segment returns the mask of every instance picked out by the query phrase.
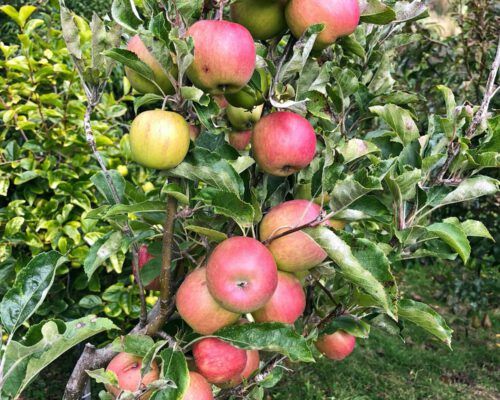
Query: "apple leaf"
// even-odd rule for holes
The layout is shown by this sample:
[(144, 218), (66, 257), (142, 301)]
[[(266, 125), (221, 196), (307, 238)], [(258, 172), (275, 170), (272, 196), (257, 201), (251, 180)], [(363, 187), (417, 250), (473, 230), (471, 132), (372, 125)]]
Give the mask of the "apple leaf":
[(466, 179), (460, 183), (458, 187), (442, 198), (437, 197), (430, 199), (429, 203), (440, 207), (449, 204), (467, 201), (486, 195), (492, 195), (497, 193), (498, 189), (498, 180), (487, 176), (477, 176), (472, 178)]
[(382, 106), (375, 106), (369, 107), (369, 110), (384, 120), (393, 130), (398, 136), (403, 145), (407, 145), (414, 140), (419, 138), (419, 130), (410, 112), (394, 104), (389, 104)]
[(186, 230), (194, 232), (202, 236), (204, 236), (208, 238), (208, 239), (218, 243), (223, 241), (227, 239), (227, 235), (225, 233), (217, 231), (216, 230), (200, 226), (190, 225), (185, 226)]
[(242, 179), (236, 172), (229, 162), (216, 153), (200, 147), (197, 147), (187, 155), (184, 161), (175, 168), (167, 172), (171, 175), (195, 181), (202, 181), (220, 190), (232, 193), (239, 197), (244, 193), (244, 187)]
[(142, 357), (144, 357), (154, 345), (154, 342), (152, 338), (146, 335), (134, 334), (128, 334), (130, 335), (121, 336), (115, 339), (112, 344), (112, 350), (118, 352), (124, 352)]
[(451, 247), (451, 248), (457, 252), (462, 259), (465, 264), (467, 262), (471, 252), (470, 244), (465, 233), (461, 227), (450, 223), (441, 222), (443, 223), (435, 223), (431, 225), (426, 228), (429, 233), (438, 237)]
[(334, 319), (329, 322), (320, 330), (320, 334), (331, 334), (339, 330), (344, 331), (356, 337), (363, 338), (368, 338), (370, 331), (370, 325), (358, 318), (354, 316), (350, 315), (343, 315)]
[(89, 280), (100, 265), (101, 266), (109, 257), (117, 253), (121, 247), (122, 233), (118, 231), (110, 232), (97, 240), (91, 247), (87, 256), (84, 261), (84, 270)]
[(165, 211), (165, 203), (158, 201), (146, 201), (142, 202), (129, 205), (120, 204), (113, 206), (107, 211), (106, 216), (107, 217), (118, 215), (133, 213), (156, 213)]
[(451, 346), (451, 339), (453, 330), (449, 328), (444, 319), (430, 307), (426, 304), (408, 299), (404, 299), (398, 302), (398, 314), (402, 319), (410, 321), (415, 324), (426, 330), (444, 342), (449, 346)]
[(7, 291), (0, 304), (0, 315), (3, 329), (10, 333), (12, 333), (29, 318), (37, 310), (44, 300), (47, 295), (49, 290), (53, 283), (57, 268), (65, 262), (66, 258), (56, 251), (51, 251), (46, 253), (42, 253), (36, 256), (23, 268), (19, 272), (11, 289)]
[(396, 14), (394, 10), (379, 0), (362, 0), (360, 3), (361, 13), (360, 20), (361, 22), (384, 25), (388, 24), (396, 19)]
[(111, 8), (111, 14), (113, 19), (119, 24), (128, 29), (132, 31), (136, 31), (137, 29), (141, 25), (142, 21), (136, 8), (133, 0), (113, 0)]
[(166, 348), (159, 354), (162, 361), (161, 366), (161, 378), (174, 384), (164, 389), (159, 390), (152, 395), (151, 400), (182, 400), (184, 397), (189, 385), (190, 380), (187, 362), (183, 353), (170, 348)]
[[(90, 178), (90, 179), (97, 189), (104, 197), (109, 204), (115, 204), (114, 198), (107, 181), (106, 177), (102, 171), (100, 171)], [(125, 181), (118, 171), (114, 170), (109, 170), (108, 172), (115, 187), (117, 191), (118, 196), (120, 200), (124, 200), (123, 199), (125, 188)]]
[(325, 227), (320, 227), (304, 229), (304, 231), (321, 246), (332, 260), (339, 266), (344, 278), (358, 286), (371, 296), (384, 311), (393, 318), (396, 319), (393, 305), (389, 296), (381, 282), (380, 283), (370, 270), (366, 269), (362, 263), (363, 260), (358, 260), (354, 255), (350, 247), (332, 231)]
[(304, 337), (297, 333), (292, 326), (280, 323), (273, 322), (271, 323), (260, 323), (236, 325), (224, 327), (213, 335), (240, 348), (250, 350), (260, 350), (276, 352), (287, 356), (292, 361), (315, 362), (310, 349)]
[(137, 55), (133, 52), (125, 49), (114, 48), (104, 52), (104, 55), (113, 59), (121, 63), (125, 66), (133, 70), (149, 81), (153, 82), (155, 78), (152, 70), (149, 66), (139, 59)]
[(99, 333), (118, 328), (108, 318), (99, 318), (94, 315), (90, 315), (85, 317), (68, 322), (63, 326), (53, 321), (46, 322), (41, 328), (41, 336), (38, 342), (30, 346), (18, 342), (12, 341), (7, 347), (5, 351), (5, 364), (3, 372), (3, 376), (6, 380), (2, 388), (2, 394), (16, 398), (37, 375), (43, 369), (65, 352), (76, 345)]

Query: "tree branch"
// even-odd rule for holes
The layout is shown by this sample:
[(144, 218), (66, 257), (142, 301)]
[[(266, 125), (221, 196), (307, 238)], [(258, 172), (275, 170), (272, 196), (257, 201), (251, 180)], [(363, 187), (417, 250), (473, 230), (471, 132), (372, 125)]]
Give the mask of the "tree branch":
[[(496, 93), (498, 88), (495, 88), (496, 77), (500, 66), (500, 39), (497, 46), (496, 55), (489, 74), (483, 99), (479, 109), (474, 116), (474, 117), (465, 134), (465, 137), (469, 139), (474, 137), (478, 128), (486, 118), (489, 106), (492, 99)], [(444, 177), (455, 158), (457, 157), (460, 152), (460, 143), (453, 140), (448, 144), (448, 154), (445, 162), (436, 176), (434, 183), (443, 183), (446, 181)]]

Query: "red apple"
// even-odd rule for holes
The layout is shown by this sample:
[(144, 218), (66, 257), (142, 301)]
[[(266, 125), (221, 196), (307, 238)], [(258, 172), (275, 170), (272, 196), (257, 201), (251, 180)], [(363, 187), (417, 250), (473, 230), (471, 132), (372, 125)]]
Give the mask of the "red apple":
[[(279, 269), (284, 271), (295, 272), (309, 269), (321, 263), (327, 256), (326, 252), (311, 238), (300, 230), (272, 241), (268, 246), (275, 259)], [(316, 220), (320, 214), (321, 210), (320, 206), (306, 200), (292, 200), (280, 204), (272, 208), (264, 217), (260, 225), (260, 238), (263, 242), (271, 237), (299, 226)]]
[(316, 136), (313, 128), (309, 122), (300, 115), (290, 112), (275, 112), (263, 117), (254, 127), (252, 139), (252, 145), (254, 157), (262, 170), (272, 175), (279, 176), (288, 176), (308, 166), (315, 156), (316, 146)]
[(324, 335), (320, 337), (315, 344), (318, 350), (328, 358), (330, 359), (339, 361), (351, 354), (354, 349), (356, 340), (355, 337), (343, 331), (338, 331), (334, 333), (329, 335)]
[(197, 139), (200, 134), (201, 130), (199, 126), (192, 124), (190, 124), (189, 127), (190, 140), (194, 142)]
[(256, 49), (250, 32), (243, 26), (235, 23), (221, 20), (200, 20), (189, 28), (188, 35), (192, 37), (194, 42), (194, 59), (187, 71), (187, 75), (194, 85), (212, 94), (234, 93), (238, 91), (248, 83), (254, 72), (256, 61)]
[(181, 400), (212, 400), (214, 399), (211, 387), (210, 385), (203, 376), (196, 372), (189, 371), (190, 381), (188, 389), (184, 396)]
[(323, 30), (318, 36), (315, 43), (314, 48), (318, 50), (322, 50), (335, 42), (338, 37), (347, 36), (354, 32), (359, 23), (360, 15), (360, 9), (358, 0), (290, 0), (286, 8), (285, 14), (287, 23), (294, 36), (298, 38), (304, 33), (309, 26), (321, 23), (325, 25)]
[[(138, 58), (150, 67), (154, 76), (154, 83), (133, 70), (125, 66), (125, 73), (130, 82), (132, 87), (141, 93), (154, 93), (162, 96), (162, 90), (165, 95), (169, 95), (174, 94), (175, 90), (166, 72), (158, 61), (148, 49), (144, 43), (138, 35), (134, 35), (129, 41), (127, 45), (128, 50), (136, 54)], [(170, 72), (174, 79), (177, 74), (177, 68), (174, 66)]]
[(222, 327), (230, 325), (236, 322), (240, 315), (226, 310), (220, 306), (210, 294), (207, 286), (206, 277), (206, 268), (199, 268), (189, 274), (179, 288), (176, 295), (176, 306), (179, 313), (183, 320), (195, 331), (201, 334), (206, 335), (212, 334)]
[(231, 17), (233, 21), (241, 24), (247, 28), (255, 39), (262, 40), (266, 40), (274, 37), (283, 32), (286, 28), (286, 22), (284, 12), (284, 6), (280, 1), (262, 0), (240, 0), (231, 4)]
[[(155, 257), (148, 251), (148, 247), (147, 245), (143, 245), (139, 247), (138, 256), (138, 264), (139, 270), (142, 270), (147, 263)], [(160, 281), (159, 277), (157, 277), (147, 285), (145, 287), (146, 290), (154, 290), (159, 291), (160, 289)]]
[(241, 374), (227, 383), (219, 386), (225, 388), (229, 388), (234, 387), (238, 385), (252, 376), (255, 371), (258, 370), (260, 361), (259, 352), (256, 350), (246, 350), (247, 358), (247, 362), (245, 367)]
[(246, 237), (232, 237), (219, 244), (212, 253), (207, 264), (207, 279), (209, 291), (220, 304), (226, 309), (234, 312), (245, 313), (254, 311), (262, 307), (271, 297), (277, 287), (277, 271), (276, 264), (272, 255), (267, 248), (255, 239)]
[(249, 144), (251, 140), (252, 133), (251, 129), (247, 131), (238, 131), (229, 133), (228, 137), (229, 141), (230, 144), (236, 149), (240, 151), (242, 151), (246, 149)]
[(292, 324), (301, 316), (304, 311), (306, 303), (305, 293), (299, 280), (293, 275), (288, 273), (278, 272), (278, 285), (272, 297), (263, 307), (252, 314), (256, 322), (279, 322), (288, 324)]
[[(141, 372), (142, 358), (134, 355), (122, 352), (115, 356), (107, 366), (107, 370), (114, 372), (118, 379), (118, 387), (106, 385), (106, 390), (116, 398), (123, 391), (135, 392), (152, 382), (159, 379), (159, 369), (155, 361), (151, 366), (152, 369), (141, 379)], [(148, 400), (152, 393), (146, 393), (140, 397), (140, 400)]]
[(246, 351), (235, 347), (217, 338), (204, 338), (197, 342), (193, 346), (193, 354), (196, 366), (198, 370), (210, 383), (217, 384), (224, 384), (240, 376), (244, 370), (247, 364), (247, 355)]

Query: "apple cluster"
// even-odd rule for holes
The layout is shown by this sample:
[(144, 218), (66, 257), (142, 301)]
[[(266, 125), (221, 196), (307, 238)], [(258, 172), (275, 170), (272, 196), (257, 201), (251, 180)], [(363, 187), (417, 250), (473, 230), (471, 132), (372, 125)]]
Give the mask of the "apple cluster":
[[(230, 5), (232, 21), (216, 20), (200, 20), (188, 28), (187, 35), (194, 41), (194, 60), (185, 73), (193, 85), (213, 96), (226, 115), (234, 130), (228, 137), (230, 143), (238, 150), (250, 149), (261, 171), (274, 176), (286, 177), (308, 166), (315, 157), (316, 135), (313, 127), (305, 117), (289, 111), (275, 111), (261, 117), (272, 79), (265, 69), (256, 68), (256, 48), (254, 40), (268, 40), (283, 34), (288, 29), (297, 39), (313, 24), (324, 24), (324, 29), (317, 37), (314, 47), (318, 52), (333, 43), (339, 37), (351, 34), (359, 23), (360, 13), (358, 0), (238, 0)], [(212, 335), (220, 329), (236, 323), (271, 322), (293, 324), (304, 313), (306, 298), (301, 281), (310, 269), (323, 262), (327, 255), (317, 243), (300, 230), (285, 235), (281, 234), (303, 224), (321, 220), (322, 211), (319, 205), (307, 200), (290, 200), (273, 207), (262, 219), (259, 229), (259, 240), (236, 236), (219, 243), (204, 266), (189, 273), (177, 291), (176, 306), (179, 315), (194, 331), (202, 335)], [(152, 110), (138, 114), (130, 127), (130, 144), (133, 159), (143, 166), (163, 170), (173, 168), (182, 162), (189, 150), (190, 140), (196, 138), (200, 128), (189, 124), (179, 113), (161, 110)], [(236, 386), (251, 376), (259, 367), (258, 351), (240, 349), (215, 337), (201, 337), (192, 347), (196, 372), (190, 372), (190, 385), (184, 399), (213, 399), (210, 383), (223, 388)], [(153, 70), (154, 82), (127, 68), (126, 74), (134, 89), (142, 93), (173, 94), (174, 88), (168, 75), (174, 76), (178, 73), (175, 64), (167, 74), (138, 35), (129, 39), (128, 48)], [(150, 372), (140, 379), (141, 358), (121, 352), (107, 367), (118, 376), (119, 386), (107, 388), (115, 396), (120, 389), (135, 390), (159, 377), (158, 367), (154, 363)], [(332, 334), (320, 336), (315, 345), (329, 359), (341, 360), (353, 351), (355, 338), (342, 330)], [(144, 245), (139, 251), (139, 267), (143, 268), (152, 257)], [(157, 290), (159, 282), (155, 279), (146, 289)], [(338, 221), (323, 221), (322, 224), (333, 227)]]

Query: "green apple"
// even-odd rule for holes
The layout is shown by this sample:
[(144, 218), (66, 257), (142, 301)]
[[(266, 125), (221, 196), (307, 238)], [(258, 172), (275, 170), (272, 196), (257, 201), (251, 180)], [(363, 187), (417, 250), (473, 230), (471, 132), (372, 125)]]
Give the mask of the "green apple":
[(239, 0), (231, 5), (231, 19), (247, 28), (255, 39), (260, 40), (266, 40), (274, 37), (285, 31), (287, 26), (285, 16), (283, 3), (281, 1), (267, 0)]
[(225, 99), (233, 106), (248, 109), (249, 110), (258, 105), (263, 104), (265, 100), (264, 96), (268, 93), (270, 85), (270, 80), (269, 76), (264, 69), (259, 68), (254, 73), (249, 83), (241, 90), (233, 94), (226, 94)]
[(160, 110), (150, 110), (142, 113), (137, 116), (132, 123), (130, 130), (130, 144), (132, 157), (134, 161), (146, 167), (163, 170), (173, 168), (183, 161), (188, 151), (190, 143), (190, 127), (183, 117), (178, 113)]
[(263, 109), (263, 105), (257, 106), (251, 110), (247, 110), (243, 108), (235, 107), (229, 104), (226, 110), (226, 113), (229, 121), (234, 128), (239, 131), (244, 131), (252, 128), (253, 124), (259, 120), (262, 114)]

